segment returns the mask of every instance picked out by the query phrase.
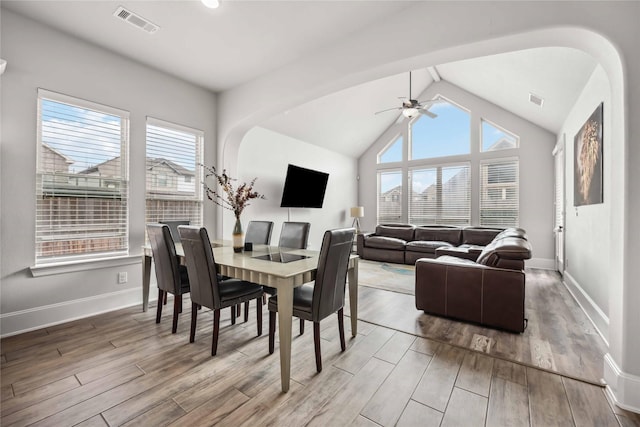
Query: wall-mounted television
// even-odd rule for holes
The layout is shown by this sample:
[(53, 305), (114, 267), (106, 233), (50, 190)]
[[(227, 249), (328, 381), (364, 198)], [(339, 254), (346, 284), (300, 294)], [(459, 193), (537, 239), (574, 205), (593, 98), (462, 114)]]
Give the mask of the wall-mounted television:
[(322, 207), (329, 175), (330, 174), (289, 164), (285, 181), (281, 203), (281, 207), (294, 208), (320, 208)]

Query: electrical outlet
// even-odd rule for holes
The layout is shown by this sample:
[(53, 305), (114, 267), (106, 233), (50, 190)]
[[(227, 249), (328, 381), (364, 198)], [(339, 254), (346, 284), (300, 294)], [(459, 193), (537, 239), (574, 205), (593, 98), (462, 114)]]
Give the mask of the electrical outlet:
[(118, 275), (118, 284), (122, 284), (127, 283), (127, 272), (119, 272)]

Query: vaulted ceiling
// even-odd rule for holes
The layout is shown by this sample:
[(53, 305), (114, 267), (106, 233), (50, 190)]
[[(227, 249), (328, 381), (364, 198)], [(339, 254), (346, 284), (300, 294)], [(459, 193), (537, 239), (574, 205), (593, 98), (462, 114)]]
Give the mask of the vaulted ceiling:
[[(410, 7), (412, 2), (392, 1), (222, 1), (219, 9), (207, 9), (198, 1), (2, 1), (2, 7), (24, 15), (91, 43), (181, 78), (215, 92), (223, 92), (292, 63), (302, 57), (341, 41), (357, 31), (384, 21), (389, 16)], [(563, 121), (597, 64), (589, 55), (573, 49), (550, 47), (515, 52), (436, 65), (437, 76), (522, 117), (554, 133), (559, 131)], [(265, 121), (262, 126), (292, 137), (357, 158), (398, 116), (398, 112), (374, 113), (400, 104), (398, 97), (408, 96), (408, 72), (352, 87), (290, 109)], [(114, 16), (119, 5), (160, 27), (155, 33), (150, 34)], [(413, 70), (412, 96), (419, 95), (433, 80), (432, 73), (424, 69)], [(529, 101), (529, 92), (545, 99), (541, 109)]]

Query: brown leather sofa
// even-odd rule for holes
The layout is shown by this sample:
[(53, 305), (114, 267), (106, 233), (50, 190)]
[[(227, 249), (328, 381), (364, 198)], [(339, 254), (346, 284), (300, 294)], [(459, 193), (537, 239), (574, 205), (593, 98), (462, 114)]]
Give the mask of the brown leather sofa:
[(517, 235), (521, 230), (516, 229), (497, 235), (495, 239), (483, 249), (475, 261), (450, 255), (442, 255), (435, 259), (421, 258), (416, 261), (415, 290), (416, 308), (430, 314), (448, 317), (515, 332), (523, 332), (526, 326), (525, 311), (525, 283), (524, 260), (531, 258), (531, 247), (529, 242), (521, 236)]
[(483, 227), (463, 227), (432, 225), (417, 226), (409, 224), (379, 224), (374, 233), (362, 233), (357, 236), (357, 251), (359, 256), (364, 259), (413, 265), (418, 258), (434, 258), (438, 255), (437, 251), (447, 249), (457, 251), (459, 257), (466, 253), (468, 258), (475, 260), (485, 246), (491, 242), (503, 229)]

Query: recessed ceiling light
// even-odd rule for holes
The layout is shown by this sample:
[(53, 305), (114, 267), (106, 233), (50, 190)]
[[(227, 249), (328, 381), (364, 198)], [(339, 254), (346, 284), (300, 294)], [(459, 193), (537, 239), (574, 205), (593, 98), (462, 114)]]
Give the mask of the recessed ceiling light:
[(542, 107), (544, 102), (544, 99), (543, 98), (532, 93), (529, 93), (529, 101), (540, 107)]
[(219, 0), (201, 0), (201, 1), (206, 7), (214, 9), (219, 7)]

